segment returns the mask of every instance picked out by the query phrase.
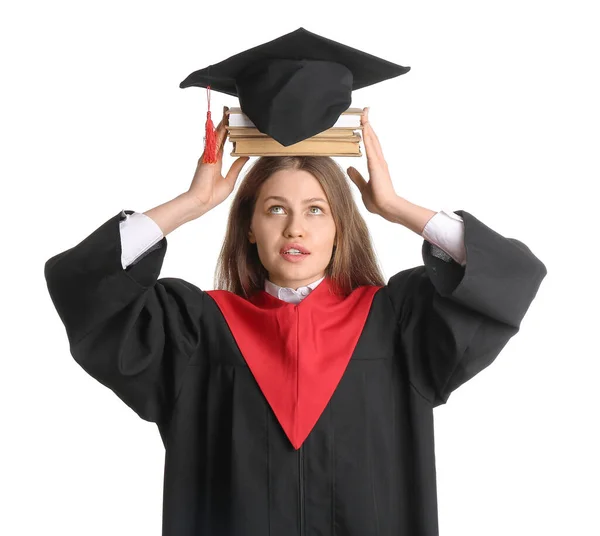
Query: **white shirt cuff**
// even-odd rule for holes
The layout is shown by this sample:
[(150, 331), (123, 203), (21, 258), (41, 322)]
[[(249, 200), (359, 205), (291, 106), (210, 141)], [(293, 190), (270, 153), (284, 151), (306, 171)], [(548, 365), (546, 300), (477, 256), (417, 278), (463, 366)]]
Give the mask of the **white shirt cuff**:
[(437, 213), (429, 220), (424, 229), (422, 235), (424, 239), (441, 249), (453, 258), (455, 261), (463, 266), (466, 265), (466, 251), (464, 243), (464, 224), (463, 219), (452, 211), (447, 209), (443, 209)]
[(163, 238), (162, 230), (154, 220), (148, 216), (142, 213), (135, 212), (132, 214), (127, 215), (126, 219), (120, 221), (120, 227), (121, 247), (122, 251), (121, 262), (124, 269), (145, 253), (150, 248)]

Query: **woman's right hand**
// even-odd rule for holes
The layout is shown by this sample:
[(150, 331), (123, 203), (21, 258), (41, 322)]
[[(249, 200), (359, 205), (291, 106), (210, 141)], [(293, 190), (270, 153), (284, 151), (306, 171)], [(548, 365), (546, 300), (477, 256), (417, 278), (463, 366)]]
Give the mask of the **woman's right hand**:
[(239, 157), (234, 161), (225, 177), (222, 176), (222, 160), (227, 131), (225, 127), (228, 123), (229, 108), (223, 107), (223, 117), (216, 129), (217, 163), (203, 163), (204, 151), (198, 162), (197, 167), (190, 187), (187, 193), (199, 206), (203, 212), (213, 208), (225, 200), (232, 192), (243, 165), (248, 161), (249, 157)]

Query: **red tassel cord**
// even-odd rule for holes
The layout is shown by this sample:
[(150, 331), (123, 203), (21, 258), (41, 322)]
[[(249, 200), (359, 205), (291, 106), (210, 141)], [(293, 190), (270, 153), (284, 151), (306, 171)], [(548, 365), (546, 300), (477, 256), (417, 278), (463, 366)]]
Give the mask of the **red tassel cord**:
[(216, 131), (211, 117), (210, 104), (210, 86), (207, 86), (207, 92), (208, 106), (207, 117), (205, 127), (205, 145), (204, 154), (202, 162), (205, 163), (216, 163), (217, 160), (216, 155)]

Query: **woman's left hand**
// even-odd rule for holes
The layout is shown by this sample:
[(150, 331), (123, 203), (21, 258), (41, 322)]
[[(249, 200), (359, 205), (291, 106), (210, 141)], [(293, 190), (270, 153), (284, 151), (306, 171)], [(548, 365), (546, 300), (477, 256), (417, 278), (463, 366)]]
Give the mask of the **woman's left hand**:
[(368, 211), (383, 216), (387, 213), (394, 201), (398, 197), (393, 187), (387, 164), (384, 158), (379, 141), (368, 119), (369, 108), (365, 107), (361, 116), (361, 124), (363, 128), (363, 137), (367, 160), (369, 179), (368, 183), (354, 167), (349, 167), (347, 171), (350, 178), (357, 186), (362, 196), (363, 201)]

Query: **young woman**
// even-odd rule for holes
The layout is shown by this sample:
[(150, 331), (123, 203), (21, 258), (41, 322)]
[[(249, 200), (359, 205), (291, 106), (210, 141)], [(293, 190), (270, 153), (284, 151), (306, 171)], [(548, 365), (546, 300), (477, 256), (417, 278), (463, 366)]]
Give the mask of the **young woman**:
[(65, 326), (73, 357), (85, 370), (111, 389), (142, 418), (157, 424), (166, 449), (163, 518), (163, 535), (260, 536), (318, 535), (327, 536), (438, 535), (432, 409), (448, 401), (449, 394), (491, 363), (518, 329), (547, 272), (545, 266), (522, 241), (501, 236), (465, 210), (446, 215), (415, 205), (396, 194), (380, 145), (365, 110), (362, 123), (370, 181), (351, 168), (348, 172), (368, 210), (424, 236), (423, 265), (399, 271), (385, 284), (376, 262), (367, 227), (355, 204), (343, 172), (330, 157), (261, 157), (249, 171), (234, 197), (218, 266), (216, 290), (204, 291), (180, 278), (158, 278), (167, 246), (166, 235), (222, 203), (232, 192), (247, 157), (236, 159), (225, 178), (221, 174), (225, 121), (218, 125), (219, 158), (216, 164), (199, 164), (188, 192), (143, 214), (125, 210), (109, 219), (82, 242), (46, 261), (45, 274), (50, 295)]

